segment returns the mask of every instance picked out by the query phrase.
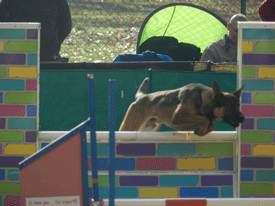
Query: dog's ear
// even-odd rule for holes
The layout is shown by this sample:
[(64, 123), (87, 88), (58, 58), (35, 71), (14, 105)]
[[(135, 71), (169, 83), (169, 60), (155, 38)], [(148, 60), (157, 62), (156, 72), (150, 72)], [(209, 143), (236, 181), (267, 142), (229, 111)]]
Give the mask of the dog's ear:
[(213, 81), (212, 87), (214, 94), (213, 92), (213, 97), (215, 101), (219, 101), (218, 100), (223, 97), (223, 94), (218, 85), (216, 82), (217, 81)]
[(238, 98), (239, 100), (241, 95), (242, 89), (244, 88), (244, 84), (243, 86), (232, 93), (232, 94)]

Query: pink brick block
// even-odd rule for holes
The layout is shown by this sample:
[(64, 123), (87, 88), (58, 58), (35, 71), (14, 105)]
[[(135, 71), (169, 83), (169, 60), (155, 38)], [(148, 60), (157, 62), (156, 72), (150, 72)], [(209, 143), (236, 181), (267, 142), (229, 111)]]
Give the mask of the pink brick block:
[(15, 206), (20, 206), (20, 196), (7, 196), (4, 200), (4, 206), (12, 206), (10, 205)]
[(249, 117), (247, 116), (252, 117), (250, 116), (257, 117), (270, 117), (274, 116), (274, 106), (258, 106), (244, 105), (246, 106), (242, 106), (242, 112), (244, 116)]
[(249, 144), (241, 144), (241, 155), (251, 155), (251, 145)]
[(137, 170), (174, 170), (175, 168), (175, 159), (173, 158), (138, 158), (137, 161)]
[(37, 91), (37, 80), (26, 80), (26, 90), (29, 91)]
[(24, 116), (25, 114), (25, 106), (21, 105), (0, 105), (0, 116)]

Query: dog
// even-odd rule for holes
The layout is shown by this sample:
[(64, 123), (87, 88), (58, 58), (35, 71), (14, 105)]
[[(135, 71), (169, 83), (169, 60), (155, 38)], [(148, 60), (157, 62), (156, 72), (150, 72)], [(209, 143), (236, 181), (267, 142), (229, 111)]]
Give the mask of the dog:
[(192, 83), (177, 89), (172, 90), (160, 91), (148, 94), (145, 94), (148, 84), (150, 78), (146, 77), (140, 86), (135, 96), (135, 100), (129, 107), (118, 131), (158, 131), (163, 124), (178, 131), (190, 131), (194, 130), (194, 133), (199, 136), (203, 136), (215, 129), (214, 121), (220, 121), (228, 124), (233, 127), (237, 127), (246, 119), (240, 111), (240, 98), (243, 86), (232, 93), (222, 92), (216, 82), (214, 80), (211, 88), (201, 84)]

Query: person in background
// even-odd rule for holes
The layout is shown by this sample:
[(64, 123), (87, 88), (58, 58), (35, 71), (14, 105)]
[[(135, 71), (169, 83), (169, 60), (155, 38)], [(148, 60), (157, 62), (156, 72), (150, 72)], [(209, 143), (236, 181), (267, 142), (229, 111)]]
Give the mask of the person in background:
[(69, 34), (71, 31), (72, 26), (70, 10), (68, 5), (67, 0), (44, 0), (40, 1), (36, 0), (2, 0), (0, 3), (0, 22), (40, 22), (41, 24), (40, 57), (40, 61), (61, 61), (60, 53), (61, 44)]
[(262, 2), (260, 6), (258, 11), (259, 13), (259, 15), (262, 21), (275, 21), (275, 0), (266, 0)]
[(228, 33), (224, 35), (222, 39), (216, 41), (207, 46), (202, 55), (200, 61), (211, 61), (215, 63), (219, 63), (228, 62), (230, 63), (237, 62), (237, 51), (238, 31), (238, 26), (237, 28), (238, 21), (248, 21), (247, 17), (245, 15), (241, 14), (235, 14), (235, 15), (231, 17), (230, 22), (227, 23), (227, 27)]

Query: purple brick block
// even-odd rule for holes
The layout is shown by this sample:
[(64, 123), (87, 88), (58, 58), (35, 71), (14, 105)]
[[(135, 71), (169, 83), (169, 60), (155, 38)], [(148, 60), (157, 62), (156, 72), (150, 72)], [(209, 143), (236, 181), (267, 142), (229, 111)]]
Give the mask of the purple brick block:
[(273, 168), (274, 162), (274, 158), (272, 157), (242, 157), (241, 160), (241, 167), (244, 168)]
[(5, 129), (5, 118), (0, 118), (0, 129)]
[(36, 131), (26, 131), (25, 138), (26, 138), (26, 142), (36, 142)]
[(157, 186), (158, 184), (158, 177), (156, 176), (121, 176), (120, 179), (120, 186)]
[(4, 206), (11, 206), (9, 205), (16, 206), (20, 206), (20, 197), (18, 194), (17, 196), (13, 195), (11, 195), (7, 196), (4, 200)]
[(11, 53), (7, 54), (0, 54), (0, 65), (3, 64), (13, 64), (24, 65), (26, 61), (26, 55), (24, 54), (16, 54)]
[(28, 29), (27, 32), (27, 39), (37, 39), (38, 37), (38, 30), (34, 29)]
[(201, 185), (204, 186), (233, 186), (233, 176), (231, 175), (224, 175), (220, 176), (216, 175), (205, 175), (201, 177)]
[(130, 156), (154, 156), (155, 154), (155, 144), (118, 144), (117, 147), (117, 154), (121, 155)]
[(275, 55), (273, 54), (243, 54), (242, 64), (243, 63), (245, 65), (274, 65), (275, 63)]
[(245, 119), (243, 123), (241, 124), (241, 128), (244, 129), (253, 129), (254, 127), (254, 119)]
[(0, 156), (0, 167), (17, 167), (19, 166), (19, 162), (23, 161), (26, 158), (22, 157), (18, 157), (14, 156), (16, 157), (4, 156)]

